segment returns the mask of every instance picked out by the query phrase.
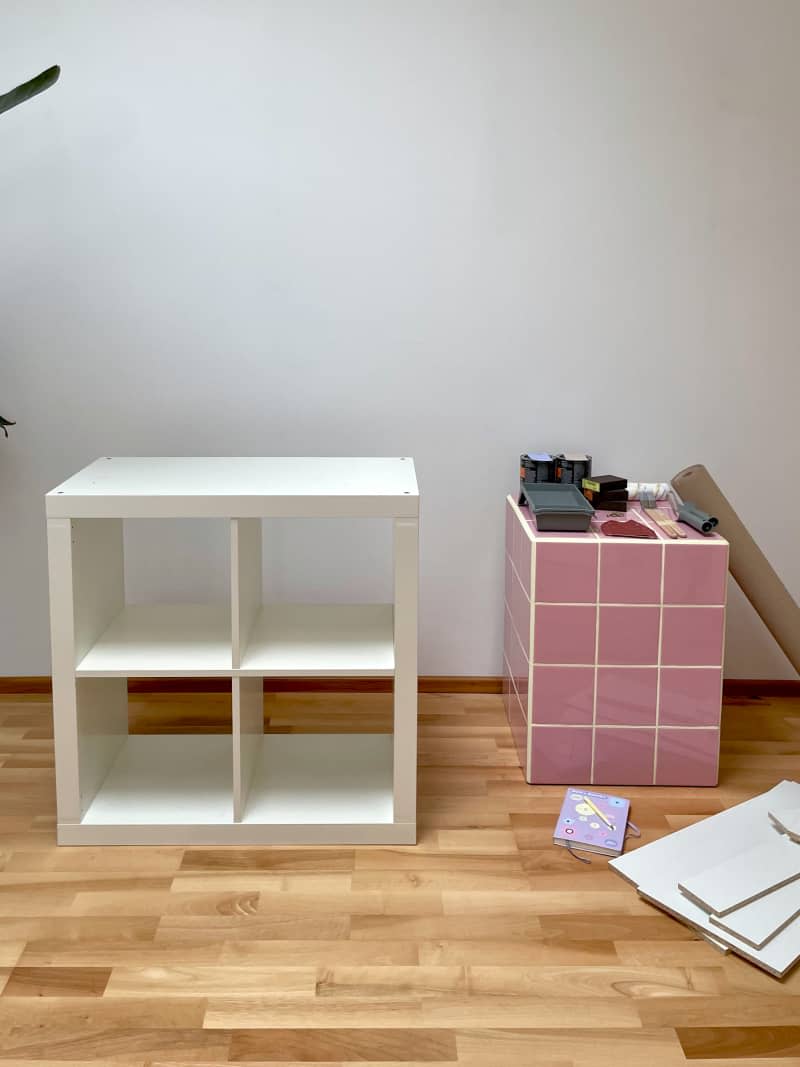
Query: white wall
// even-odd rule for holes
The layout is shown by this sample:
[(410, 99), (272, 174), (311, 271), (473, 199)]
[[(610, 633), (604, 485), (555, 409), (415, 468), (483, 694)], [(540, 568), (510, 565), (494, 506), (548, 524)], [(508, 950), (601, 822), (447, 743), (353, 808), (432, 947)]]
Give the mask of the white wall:
[[(101, 454), (379, 454), (415, 456), (423, 494), (421, 670), (425, 673), (500, 673), (503, 495), (515, 486), (517, 453), (529, 447), (588, 449), (597, 469), (656, 480), (698, 460), (710, 466), (794, 594), (800, 596), (799, 491), (782, 480), (800, 467), (797, 421), (800, 236), (800, 67), (796, 55), (800, 7), (794, 0), (494, 0), (2, 0), (0, 86), (8, 88), (55, 61), (63, 65), (62, 81), (44, 96), (0, 117), (0, 411), (20, 421), (8, 442), (0, 441), (0, 675), (39, 674), (49, 671), (43, 492)], [(130, 594), (185, 597), (198, 585), (210, 595), (224, 587), (224, 548), (213, 528), (203, 527), (188, 556), (176, 538), (151, 526), (131, 539)], [(365, 578), (361, 559), (369, 542), (352, 531), (330, 530), (344, 562), (331, 568), (308, 530), (273, 541), (273, 581), (285, 594), (381, 595), (387, 574)], [(730, 676), (791, 676), (790, 668), (738, 592), (732, 596), (727, 669)]]

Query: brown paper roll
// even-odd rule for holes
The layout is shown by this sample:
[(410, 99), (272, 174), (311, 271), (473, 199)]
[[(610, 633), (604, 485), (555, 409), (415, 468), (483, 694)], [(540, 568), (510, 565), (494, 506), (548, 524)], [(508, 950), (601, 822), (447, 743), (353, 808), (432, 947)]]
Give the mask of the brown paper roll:
[(729, 567), (731, 573), (795, 669), (800, 673), (800, 608), (781, 581), (777, 574), (707, 470), (703, 465), (694, 465), (683, 470), (672, 478), (672, 484), (683, 500), (693, 503), (719, 520), (718, 532), (728, 540), (730, 546)]

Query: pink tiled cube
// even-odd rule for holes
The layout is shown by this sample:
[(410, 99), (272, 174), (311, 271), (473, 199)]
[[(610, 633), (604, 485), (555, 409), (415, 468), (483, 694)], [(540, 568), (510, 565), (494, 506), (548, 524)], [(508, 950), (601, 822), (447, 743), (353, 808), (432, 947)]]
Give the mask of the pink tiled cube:
[(595, 603), (597, 596), (597, 568), (598, 548), (596, 543), (547, 543), (537, 545), (535, 567), (535, 599), (539, 602), (564, 603)]
[(507, 601), (511, 615), (511, 620), (520, 642), (526, 650), (529, 646), (530, 640), (530, 605), (519, 580), (512, 570), (508, 568), (509, 575), (508, 580), (509, 589), (507, 594), (511, 599)]
[(606, 785), (647, 785), (653, 783), (653, 767), (655, 740), (655, 729), (608, 728), (598, 727), (595, 732), (594, 771), (594, 783)]
[(681, 544), (667, 545), (665, 551), (664, 604), (710, 605), (725, 604), (728, 567), (727, 545), (723, 542), (711, 541), (705, 544)]
[(656, 668), (599, 667), (597, 675), (596, 723), (604, 725), (655, 725), (657, 704), (658, 672)]
[(524, 709), (528, 707), (529, 666), (527, 658), (513, 627), (509, 626), (510, 631), (505, 651), (506, 661), (510, 669), (511, 677)]
[(596, 608), (592, 606), (575, 606), (537, 605), (535, 609), (535, 623), (533, 653), (534, 663), (590, 664), (594, 662), (595, 642)]
[(504, 679), (504, 695), (507, 717), (515, 746), (517, 750), (521, 766), (525, 768), (527, 759), (527, 736), (528, 730), (523, 711), (512, 682), (508, 675)]
[(593, 716), (594, 680), (594, 667), (535, 666), (533, 673), (532, 721), (539, 723), (565, 724), (591, 724)]
[(638, 544), (627, 542), (613, 544), (603, 543), (600, 550), (600, 579), (599, 594), (601, 603), (636, 604), (656, 604), (660, 602), (662, 556), (664, 551), (659, 541)]
[(663, 607), (661, 664), (672, 666), (718, 666), (722, 664), (723, 656), (724, 608), (698, 607)]
[(599, 610), (599, 642), (598, 663), (608, 665), (655, 665), (658, 661), (659, 626), (660, 609), (656, 607), (643, 607), (625, 606), (621, 607), (601, 606)]
[(687, 729), (659, 728), (657, 746), (656, 785), (707, 786), (716, 786), (718, 773), (719, 731), (715, 729)]
[(682, 726), (718, 726), (720, 721), (721, 703), (721, 671), (717, 668), (708, 669), (698, 668), (662, 668), (660, 675), (660, 698), (659, 725)]
[(530, 782), (539, 784), (558, 783), (588, 784), (590, 779), (592, 743), (592, 730), (588, 727), (559, 727), (535, 726), (532, 729)]

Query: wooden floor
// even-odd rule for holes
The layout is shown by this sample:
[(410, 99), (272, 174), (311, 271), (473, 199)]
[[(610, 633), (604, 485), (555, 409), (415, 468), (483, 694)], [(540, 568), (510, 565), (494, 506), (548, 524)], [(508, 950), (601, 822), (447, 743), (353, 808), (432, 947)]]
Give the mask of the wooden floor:
[[(800, 971), (778, 982), (737, 958), (723, 956), (682, 926), (646, 904), (598, 858), (588, 867), (549, 844), (563, 789), (528, 787), (521, 778), (499, 697), (435, 695), (421, 698), (419, 845), (388, 848), (55, 848), (51, 710), (43, 697), (0, 699), (0, 1061), (17, 1064), (122, 1062), (139, 1065), (257, 1063), (385, 1063), (669, 1067), (691, 1061), (698, 1067), (800, 1063)], [(800, 774), (800, 701), (777, 699), (733, 702), (726, 707), (721, 785), (718, 789), (628, 788), (646, 842)], [(271, 729), (388, 728), (389, 696), (280, 695), (266, 703)], [(163, 727), (217, 730), (230, 714), (224, 697), (141, 697), (132, 706), (132, 728), (146, 733)]]

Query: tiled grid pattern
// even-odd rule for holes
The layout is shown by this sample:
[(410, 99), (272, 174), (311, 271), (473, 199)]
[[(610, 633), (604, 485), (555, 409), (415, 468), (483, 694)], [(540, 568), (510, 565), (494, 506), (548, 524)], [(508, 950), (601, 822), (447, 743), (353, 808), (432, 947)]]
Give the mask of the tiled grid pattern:
[[(646, 542), (606, 538), (598, 529), (605, 516), (598, 513), (588, 534), (539, 534), (529, 513), (508, 497), (506, 511), (506, 550), (504, 695), (506, 710), (527, 780), (532, 783), (618, 785), (715, 785), (717, 780), (728, 548), (724, 539), (690, 532), (685, 540), (671, 541), (656, 526), (657, 539)], [(649, 518), (637, 510), (634, 517), (653, 526)]]

